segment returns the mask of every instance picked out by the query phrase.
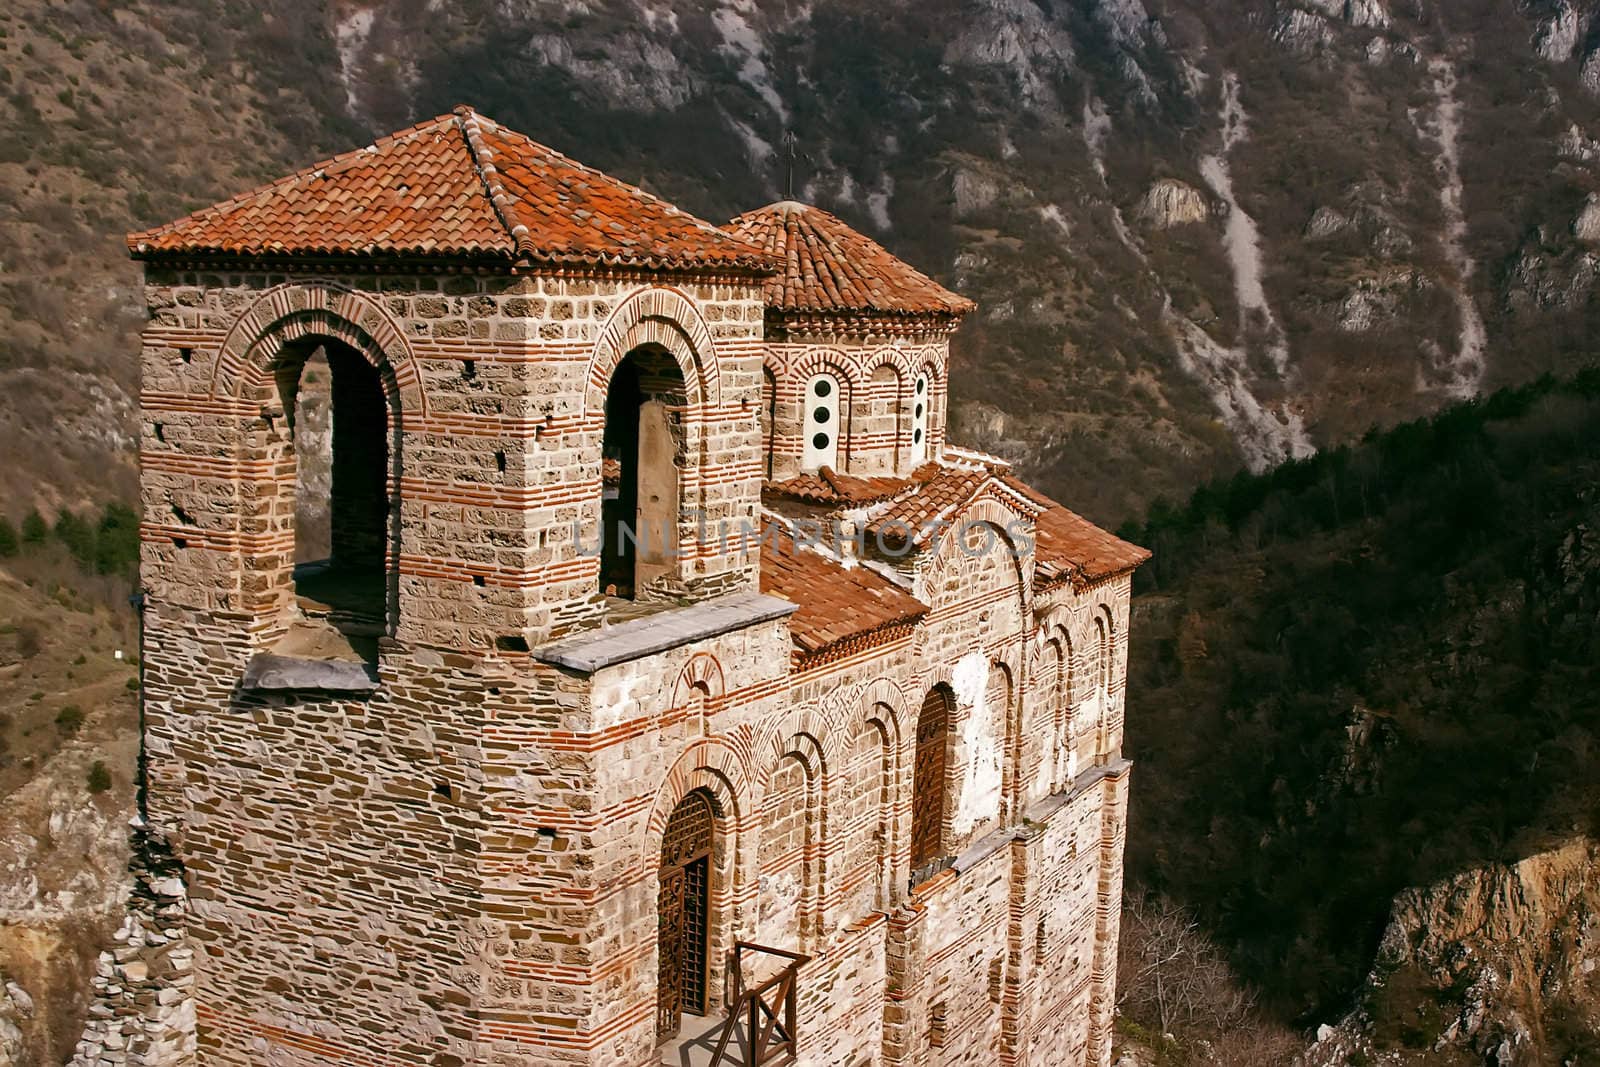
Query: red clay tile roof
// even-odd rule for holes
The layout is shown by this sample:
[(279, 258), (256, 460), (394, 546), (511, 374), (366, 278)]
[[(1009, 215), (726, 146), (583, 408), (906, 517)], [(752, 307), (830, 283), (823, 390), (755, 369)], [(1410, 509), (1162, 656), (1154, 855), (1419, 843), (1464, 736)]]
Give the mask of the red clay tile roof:
[(839, 474), (826, 466), (817, 472), (804, 474), (779, 482), (768, 483), (764, 488), (765, 493), (814, 504), (863, 504), (888, 499), (912, 484), (909, 479), (898, 477), (865, 477)]
[(1122, 540), (1040, 493), (1016, 478), (1006, 477), (1005, 482), (1046, 509), (1036, 520), (1035, 549), (1035, 583), (1046, 585), (1069, 579), (1079, 584), (1096, 581), (1134, 569), (1152, 557), (1149, 550)]
[(913, 474), (913, 482), (918, 488), (896, 500), (885, 509), (873, 516), (867, 526), (868, 533), (886, 540), (900, 540), (908, 533), (919, 545), (932, 530), (932, 524), (969, 501), (991, 476), (987, 470), (943, 467), (928, 463)]
[(791, 638), (804, 654), (813, 655), (849, 639), (914, 622), (927, 613), (927, 606), (882, 576), (861, 566), (849, 568), (814, 550), (796, 548), (793, 539), (769, 521), (764, 521), (760, 568), (761, 591), (798, 603), (800, 609), (790, 617)]
[(167, 225), (128, 237), (129, 249), (139, 258), (163, 254), (246, 255), (437, 256), (518, 260), (549, 265), (610, 265), (652, 268), (728, 268), (769, 274), (776, 265), (762, 250), (647, 193), (599, 173), (463, 107)]
[(728, 226), (729, 231), (757, 245), (782, 264), (782, 273), (767, 283), (766, 298), (768, 309), (783, 312), (865, 312), (960, 317), (976, 307), (970, 300), (952, 293), (826, 211), (789, 200), (738, 216)]

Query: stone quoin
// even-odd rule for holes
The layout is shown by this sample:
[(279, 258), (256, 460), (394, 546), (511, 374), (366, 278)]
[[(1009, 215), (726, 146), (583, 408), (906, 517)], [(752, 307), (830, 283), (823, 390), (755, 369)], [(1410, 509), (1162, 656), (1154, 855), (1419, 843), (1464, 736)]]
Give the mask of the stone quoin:
[[(1000, 461), (947, 443), (949, 337), (973, 307), (822, 209), (784, 201), (716, 227), (462, 108), (128, 241), (145, 271), (141, 452), (146, 794), (130, 917), (103, 962), (76, 1065), (646, 1065), (708, 1061), (728, 1013), (756, 1019), (765, 1061), (815, 1065), (1108, 1065), (1130, 764), (1121, 756), (1131, 573), (1147, 556), (1025, 485)], [(295, 434), (317, 404), (332, 410), (326, 455)], [(301, 526), (311, 483), (332, 527), (319, 542)], [(735, 1041), (726, 1063), (754, 1062)]]

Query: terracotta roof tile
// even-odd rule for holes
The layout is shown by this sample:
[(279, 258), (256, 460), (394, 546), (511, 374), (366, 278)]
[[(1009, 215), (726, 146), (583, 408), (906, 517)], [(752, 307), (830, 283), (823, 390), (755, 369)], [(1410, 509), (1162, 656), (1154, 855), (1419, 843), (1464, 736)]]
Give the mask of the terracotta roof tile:
[(1077, 583), (1098, 581), (1136, 568), (1152, 556), (1148, 550), (1125, 541), (1104, 530), (1013, 477), (1005, 477), (1005, 482), (1046, 509), (1036, 521), (1035, 556), (1035, 583), (1046, 585), (1069, 579)]
[(814, 655), (845, 641), (898, 625), (907, 625), (924, 616), (928, 609), (923, 603), (882, 576), (863, 567), (847, 567), (816, 551), (796, 548), (791, 537), (769, 521), (764, 522), (761, 558), (761, 590), (799, 604), (799, 610), (789, 618), (793, 641), (802, 652)]
[(728, 226), (729, 231), (764, 249), (782, 265), (782, 272), (767, 283), (767, 308), (782, 312), (859, 312), (960, 317), (975, 308), (973, 302), (948, 290), (890, 253), (887, 249), (822, 209), (786, 200), (737, 217)]
[(775, 265), (762, 250), (649, 194), (591, 169), (463, 107), (162, 227), (128, 236), (129, 248), (140, 258), (163, 253), (239, 255), (352, 255), (488, 257), (556, 265), (612, 265), (657, 268), (721, 267), (769, 273)]
[(904, 537), (906, 530), (920, 543), (922, 534), (937, 520), (969, 501), (992, 475), (985, 469), (946, 468), (929, 463), (914, 473), (912, 482), (916, 491), (907, 493), (873, 516), (867, 527), (869, 533), (886, 539)]
[(825, 466), (816, 473), (803, 474), (780, 482), (769, 483), (764, 489), (764, 493), (814, 504), (866, 504), (888, 499), (912, 484), (909, 479), (897, 477), (865, 477), (840, 474)]

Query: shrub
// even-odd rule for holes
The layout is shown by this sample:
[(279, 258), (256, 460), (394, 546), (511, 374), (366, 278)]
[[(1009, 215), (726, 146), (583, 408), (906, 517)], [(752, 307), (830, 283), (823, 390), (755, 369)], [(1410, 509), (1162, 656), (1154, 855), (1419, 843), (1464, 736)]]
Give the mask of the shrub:
[(91, 793), (100, 793), (109, 790), (113, 784), (112, 777), (105, 763), (97, 760), (91, 766), (88, 776), (88, 788)]
[(31, 510), (24, 518), (21, 527), (22, 542), (26, 545), (35, 546), (42, 545), (48, 537), (49, 529), (45, 521), (37, 510)]
[(8, 519), (0, 518), (0, 558), (8, 558), (13, 557), (19, 552), (20, 540), (18, 532)]
[(66, 705), (59, 710), (55, 718), (55, 725), (64, 734), (72, 734), (77, 732), (82, 726), (85, 720), (85, 714), (78, 705)]

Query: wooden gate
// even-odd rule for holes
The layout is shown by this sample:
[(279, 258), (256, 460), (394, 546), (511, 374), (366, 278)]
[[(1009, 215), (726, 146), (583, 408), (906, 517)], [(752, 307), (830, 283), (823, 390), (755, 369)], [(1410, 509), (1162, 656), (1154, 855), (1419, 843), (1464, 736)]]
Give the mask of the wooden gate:
[(715, 815), (708, 794), (698, 790), (687, 795), (670, 816), (663, 838), (658, 901), (658, 1042), (678, 1034), (682, 1013), (704, 1014), (706, 1010), (708, 917), (710, 888), (710, 856)]

